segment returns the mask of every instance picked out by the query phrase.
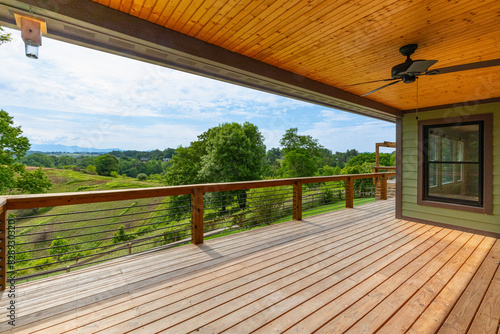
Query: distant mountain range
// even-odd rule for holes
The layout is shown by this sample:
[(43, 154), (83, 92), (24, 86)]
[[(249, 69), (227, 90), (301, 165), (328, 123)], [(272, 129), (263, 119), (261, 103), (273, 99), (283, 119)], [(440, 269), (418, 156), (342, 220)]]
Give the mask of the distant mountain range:
[(103, 149), (91, 148), (87, 148), (76, 146), (69, 146), (57, 144), (32, 144), (30, 151), (47, 152), (56, 152), (73, 153), (88, 152), (92, 152), (105, 153), (113, 151), (122, 151), (121, 149), (115, 148)]

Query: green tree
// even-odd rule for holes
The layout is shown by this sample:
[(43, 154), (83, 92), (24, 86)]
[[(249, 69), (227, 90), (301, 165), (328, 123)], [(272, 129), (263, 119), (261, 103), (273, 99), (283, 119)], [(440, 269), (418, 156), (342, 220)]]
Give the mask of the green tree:
[(76, 163), (77, 167), (82, 168), (80, 169), (85, 169), (88, 165), (93, 164), (94, 164), (94, 158), (91, 156), (83, 156), (83, 155), (77, 158), (76, 159)]
[(263, 163), (263, 158), (265, 154), (265, 146), (263, 142), (263, 136), (255, 125), (247, 122), (242, 125), (237, 123), (226, 123), (211, 129), (201, 136), (204, 140), (206, 148), (206, 153), (202, 158), (202, 166), (199, 173), (202, 180), (209, 182), (229, 182), (255, 180), (259, 179)]
[(24, 169), (19, 173), (20, 176), (16, 180), (16, 188), (25, 192), (32, 194), (43, 193), (52, 186), (51, 182), (46, 176), (43, 171), (41, 167), (37, 168), (39, 169), (29, 172)]
[(263, 158), (265, 154), (265, 148), (262, 135), (256, 126), (247, 122), (242, 125), (237, 123), (226, 123), (210, 129), (199, 136), (197, 141), (191, 143), (189, 147), (179, 147), (169, 162), (170, 166), (165, 175), (165, 180), (168, 185), (179, 185), (209, 182), (209, 183), (243, 181), (260, 179), (261, 170), (263, 165)]
[(165, 181), (167, 185), (182, 185), (200, 183), (200, 178), (197, 174), (201, 168), (201, 160), (206, 151), (205, 146), (203, 141), (198, 141), (190, 143), (192, 144), (188, 147), (183, 147), (181, 146), (176, 150), (174, 155), (169, 162), (170, 166), (165, 175)]
[[(233, 123), (225, 123), (210, 129), (198, 136), (198, 140), (194, 142), (188, 147), (179, 147), (169, 162), (169, 167), (165, 175), (165, 180), (168, 185), (177, 185), (201, 183), (210, 183), (244, 181), (260, 179), (265, 151), (262, 135), (256, 126), (248, 122), (243, 124)], [(226, 192), (221, 198), (215, 194), (206, 196), (207, 207), (211, 207), (215, 210), (226, 211), (227, 206), (236, 203), (243, 209), (246, 204), (246, 191)], [(185, 196), (180, 196), (172, 199), (171, 203), (185, 200)]]
[(2, 134), (0, 138), (0, 193), (3, 194), (15, 191), (33, 193), (39, 193), (44, 192), (51, 187), (50, 182), (41, 169), (36, 170), (31, 172), (26, 170), (24, 165), (19, 162), (26, 154), (30, 147), (30, 143), (26, 137), (22, 136), (22, 128), (13, 126), (13, 118), (5, 111), (0, 108), (0, 133)]
[(75, 165), (75, 158), (74, 158), (70, 156), (61, 156), (57, 158), (56, 163), (57, 167), (59, 168), (63, 168), (66, 166)]
[(92, 175), (96, 175), (97, 173), (96, 167), (93, 165), (88, 165), (85, 170), (85, 172)]
[[(366, 153), (361, 153), (351, 158), (346, 165), (347, 166), (351, 166), (362, 165), (366, 163), (374, 165), (376, 160), (376, 155), (375, 153), (371, 153), (365, 152)], [(380, 166), (391, 166), (391, 154), (387, 153), (380, 153), (379, 156), (379, 160)], [(395, 158), (394, 161), (395, 163)]]
[(54, 158), (41, 153), (34, 153), (26, 156), (21, 159), (22, 163), (28, 166), (40, 167), (55, 168)]
[(283, 148), (284, 156), (284, 160), (282, 165), (283, 175), (287, 177), (301, 177), (314, 176), (318, 168), (317, 164), (323, 147), (319, 144), (317, 139), (313, 139), (310, 135), (298, 135), (298, 128), (291, 128), (286, 131), (280, 142)]
[(148, 178), (147, 174), (143, 173), (141, 173), (137, 175), (137, 179), (140, 181), (146, 181)]
[(96, 168), (97, 173), (100, 175), (106, 176), (110, 176), (111, 172), (118, 172), (119, 170), (119, 162), (118, 160), (115, 156), (107, 154), (105, 155), (101, 155), (94, 159), (94, 164)]
[[(225, 123), (214, 128), (201, 135), (205, 143), (206, 153), (202, 158), (202, 167), (198, 174), (203, 181), (212, 183), (224, 182), (247, 181), (260, 179), (263, 163), (263, 158), (265, 154), (265, 146), (263, 142), (263, 136), (255, 125), (247, 122), (242, 125), (237, 123)], [(221, 213), (226, 211), (226, 207), (235, 203), (243, 210), (246, 206), (246, 190), (240, 190), (238, 191), (226, 192), (224, 197), (217, 197), (212, 201), (213, 194), (207, 196), (207, 203), (209, 208), (213, 203), (214, 209), (220, 208)]]
[(283, 154), (280, 148), (272, 148), (268, 151), (267, 152), (265, 158), (267, 164), (272, 166), (274, 162), (278, 159), (281, 159)]
[(126, 234), (124, 225), (120, 225), (118, 231), (113, 233), (114, 237), (113, 235), (112, 242), (115, 243), (119, 243), (125, 241), (131, 240), (137, 237), (134, 235), (128, 235)]
[(314, 176), (317, 169), (316, 162), (313, 155), (312, 157), (309, 152), (301, 149), (292, 150), (285, 153), (285, 158), (282, 165), (283, 175), (286, 177), (301, 177)]
[(12, 37), (10, 33), (4, 33), (4, 31), (2, 27), (0, 27), (0, 45), (8, 42), (12, 41)]
[(49, 250), (49, 254), (54, 255), (58, 258), (63, 254), (68, 252), (71, 251), (71, 246), (69, 242), (63, 238), (62, 239), (59, 235), (55, 240), (53, 240), (50, 246)]

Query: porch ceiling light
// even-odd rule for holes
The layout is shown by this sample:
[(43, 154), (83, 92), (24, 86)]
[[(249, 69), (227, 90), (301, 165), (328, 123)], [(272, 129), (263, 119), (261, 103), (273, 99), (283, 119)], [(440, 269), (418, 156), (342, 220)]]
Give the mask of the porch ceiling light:
[(47, 33), (47, 30), (45, 21), (39, 18), (23, 15), (15, 14), (16, 23), (21, 29), (21, 34), (22, 38), (25, 43), (25, 53), (27, 57), (34, 59), (38, 59), (38, 50), (42, 43), (42, 33)]

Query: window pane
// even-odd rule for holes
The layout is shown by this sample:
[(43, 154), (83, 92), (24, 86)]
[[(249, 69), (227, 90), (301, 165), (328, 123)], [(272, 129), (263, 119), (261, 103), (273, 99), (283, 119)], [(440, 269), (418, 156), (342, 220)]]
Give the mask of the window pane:
[(446, 184), (454, 182), (454, 168), (453, 164), (445, 164), (443, 165), (442, 166), (442, 184)]
[(450, 199), (455, 199), (478, 202), (479, 200), (479, 188), (480, 183), (479, 176), (479, 164), (449, 164), (431, 163), (429, 166), (429, 184), (428, 195), (434, 197), (440, 197)]
[(467, 125), (446, 126), (436, 127), (432, 126), (427, 128), (428, 147), (428, 161), (442, 161), (455, 162), (460, 161), (475, 162), (479, 162), (479, 124), (469, 124)]

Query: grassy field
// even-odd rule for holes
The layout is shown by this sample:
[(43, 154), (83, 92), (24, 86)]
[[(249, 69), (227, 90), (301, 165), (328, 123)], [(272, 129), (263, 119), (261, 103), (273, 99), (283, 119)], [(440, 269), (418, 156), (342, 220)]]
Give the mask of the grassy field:
[(163, 186), (163, 183), (151, 181), (139, 181), (134, 178), (120, 176), (116, 178), (97, 175), (93, 175), (75, 171), (68, 169), (56, 169), (44, 168), (43, 170), (52, 183), (52, 188), (47, 192), (51, 193), (74, 192), (82, 191), (105, 190), (135, 188), (139, 188)]
[[(22, 261), (16, 264), (17, 276), (33, 275), (68, 266), (87, 266), (87, 263), (94, 263), (145, 250), (158, 246), (190, 239), (190, 200), (188, 196), (181, 201), (169, 203), (174, 198), (154, 198), (64, 206), (14, 211), (9, 212), (9, 217), (16, 222), (16, 261)], [(234, 203), (223, 210), (229, 212), (221, 215), (221, 207), (211, 207), (207, 200), (205, 211), (205, 231), (215, 234), (207, 238), (212, 238), (262, 226), (291, 220), (291, 188), (259, 189), (249, 190), (245, 209)], [(53, 184), (49, 192), (54, 193), (152, 187), (164, 185), (158, 182), (140, 181), (126, 177), (115, 178), (87, 174), (70, 170), (45, 169), (46, 174)], [(345, 207), (345, 203), (340, 197), (334, 199), (335, 203), (324, 205), (325, 197), (324, 188), (304, 188), (304, 199), (308, 201), (304, 208), (303, 217), (339, 210)], [(336, 185), (331, 188), (331, 197), (341, 196), (341, 189)], [(373, 198), (355, 199), (354, 204), (358, 205), (373, 201)], [(271, 220), (262, 219), (267, 215), (273, 215)], [(276, 204), (277, 197), (281, 202)]]

